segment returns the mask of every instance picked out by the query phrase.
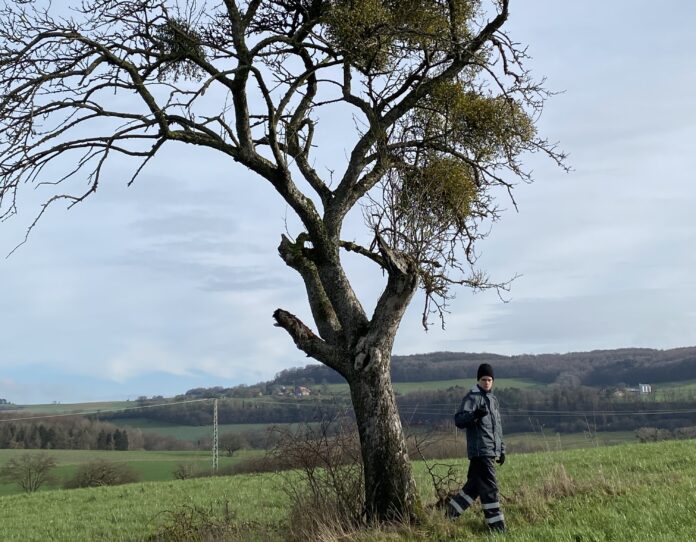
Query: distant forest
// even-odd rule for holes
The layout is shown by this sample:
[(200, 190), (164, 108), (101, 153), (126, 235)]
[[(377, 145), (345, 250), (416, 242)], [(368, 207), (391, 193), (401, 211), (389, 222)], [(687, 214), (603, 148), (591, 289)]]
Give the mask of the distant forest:
[[(497, 354), (442, 352), (404, 356), (394, 356), (392, 362), (392, 378), (394, 382), (410, 382), (474, 378), (478, 364), (485, 362), (493, 364), (497, 378), (527, 378), (544, 383), (574, 384), (589, 386), (616, 386), (624, 384), (655, 383), (696, 379), (696, 346), (666, 350), (644, 349), (623, 349), (553, 354), (502, 356)], [(314, 364), (299, 368), (291, 368), (278, 373), (272, 381), (265, 384), (300, 385), (344, 382), (337, 372), (323, 365)]]

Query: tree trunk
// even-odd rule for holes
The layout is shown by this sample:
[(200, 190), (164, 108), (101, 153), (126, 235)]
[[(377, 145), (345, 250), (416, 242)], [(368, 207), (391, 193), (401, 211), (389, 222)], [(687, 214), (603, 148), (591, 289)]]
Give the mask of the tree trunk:
[(349, 384), (359, 433), (365, 476), (366, 511), (368, 519), (381, 520), (408, 520), (414, 513), (417, 496), (406, 445), (401, 423), (394, 396), (389, 369), (390, 352), (381, 351), (377, 362), (354, 375)]

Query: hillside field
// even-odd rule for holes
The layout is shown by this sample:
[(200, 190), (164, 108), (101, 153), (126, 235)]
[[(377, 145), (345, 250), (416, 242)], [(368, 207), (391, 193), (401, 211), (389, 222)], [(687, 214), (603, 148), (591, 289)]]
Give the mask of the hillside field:
[(75, 414), (96, 413), (102, 411), (106, 411), (136, 408), (137, 404), (132, 401), (110, 401), (106, 402), (68, 403), (32, 404), (26, 405), (17, 405), (17, 411), (24, 416), (28, 413), (37, 414)]
[[(174, 479), (173, 471), (180, 463), (190, 464), (196, 468), (202, 470), (210, 468), (212, 459), (211, 452), (205, 451), (114, 451), (92, 450), (20, 450), (0, 449), (0, 467), (11, 458), (27, 453), (32, 454), (43, 453), (56, 459), (57, 467), (54, 471), (55, 479), (54, 483), (41, 488), (40, 492), (49, 491), (57, 487), (61, 487), (62, 483), (74, 474), (79, 465), (98, 459), (126, 463), (134, 469), (142, 481), (162, 481)], [(220, 454), (219, 461), (220, 469), (253, 456), (258, 456), (260, 452), (248, 450), (237, 451), (232, 457), (227, 457), (224, 452)], [(21, 493), (20, 489), (14, 484), (0, 482), (0, 496)]]
[[(426, 381), (406, 382), (393, 382), (392, 384), (394, 389), (397, 394), (405, 394), (417, 391), (430, 391), (450, 388), (459, 386), (465, 389), (471, 388), (475, 383), (474, 378), (462, 379)], [(509, 378), (501, 378), (495, 380), (495, 385), (496, 389), (511, 388), (525, 389), (544, 386), (545, 384), (529, 379)], [(327, 384), (325, 386), (313, 386), (311, 387), (321, 390), (326, 388), (331, 395), (349, 395), (348, 386), (345, 382), (338, 384)]]
[[(145, 418), (116, 418), (108, 421), (122, 428), (136, 428), (144, 431), (156, 433), (163, 436), (171, 437), (181, 440), (195, 442), (205, 438), (211, 439), (213, 431), (212, 425), (195, 426), (174, 424), (162, 421)], [(251, 423), (249, 424), (219, 424), (218, 429), (220, 435), (230, 432), (236, 433), (257, 430), (264, 431), (272, 426), (287, 427), (299, 426), (303, 424), (275, 424)]]
[[(512, 542), (553, 541), (691, 541), (696, 530), (696, 441), (674, 441), (510, 456), (508, 462), (499, 471), (503, 506), (510, 532), (503, 539)], [(194, 510), (220, 518), (225, 514), (233, 528), (227, 540), (284, 540), (284, 528), (289, 502), (280, 487), (283, 479), (275, 475), (240, 476), (165, 482), (149, 482), (110, 488), (45, 491), (35, 494), (0, 497), (0, 541), (141, 541), (161, 531), (177, 513)], [(473, 509), (453, 525), (432, 514), (422, 525), (362, 534), (352, 540), (393, 542), (410, 540), (463, 541), (478, 538), (485, 533), (480, 511)], [(423, 499), (431, 503), (433, 499), (424, 464), (415, 462), (415, 473)], [(463, 479), (467, 461), (451, 460), (445, 462), (456, 464)]]

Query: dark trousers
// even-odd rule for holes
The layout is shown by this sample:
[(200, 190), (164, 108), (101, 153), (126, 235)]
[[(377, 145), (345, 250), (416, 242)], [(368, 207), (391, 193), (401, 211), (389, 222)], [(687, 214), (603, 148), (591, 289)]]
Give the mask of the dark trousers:
[(504, 521), (503, 515), (500, 509), (499, 494), (494, 464), (494, 458), (484, 457), (477, 457), (470, 460), (466, 483), (459, 492), (449, 500), (447, 513), (455, 519), (473, 504), (476, 498), (480, 498), (486, 522), (490, 526), (494, 528), (502, 526)]

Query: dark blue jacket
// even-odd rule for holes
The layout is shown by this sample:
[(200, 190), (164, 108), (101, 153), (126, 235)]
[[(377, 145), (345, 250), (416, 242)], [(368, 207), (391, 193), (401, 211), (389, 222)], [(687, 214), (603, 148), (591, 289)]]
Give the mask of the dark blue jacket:
[[(472, 388), (464, 398), (459, 409), (455, 415), (455, 425), (461, 429), (466, 429), (467, 443), (467, 452), (470, 459), (476, 457), (497, 457), (505, 453), (505, 449), (498, 401), (492, 392), (485, 393), (478, 385)], [(474, 419), (474, 411), (479, 407), (485, 407), (489, 413), (485, 416), (477, 420)]]

